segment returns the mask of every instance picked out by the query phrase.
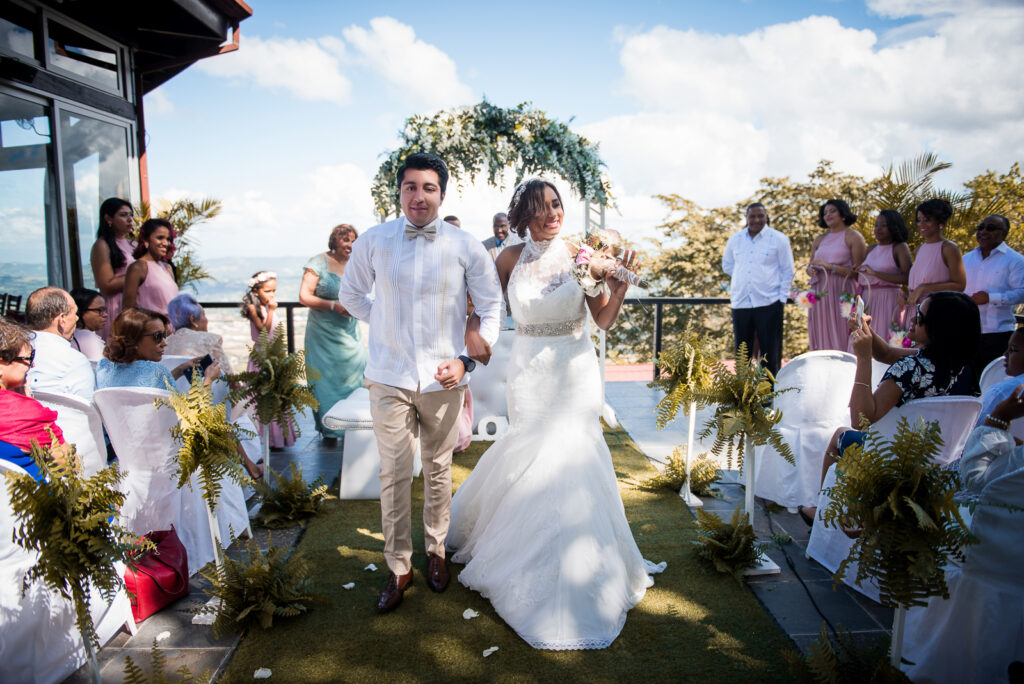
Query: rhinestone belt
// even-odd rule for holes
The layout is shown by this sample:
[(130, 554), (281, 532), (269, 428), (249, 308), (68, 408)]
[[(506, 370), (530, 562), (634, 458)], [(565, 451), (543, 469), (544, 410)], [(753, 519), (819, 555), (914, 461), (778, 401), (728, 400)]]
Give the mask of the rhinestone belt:
[(543, 337), (558, 336), (579, 333), (583, 328), (585, 318), (579, 319), (552, 323), (526, 324), (516, 323), (516, 332), (521, 335), (535, 337)]

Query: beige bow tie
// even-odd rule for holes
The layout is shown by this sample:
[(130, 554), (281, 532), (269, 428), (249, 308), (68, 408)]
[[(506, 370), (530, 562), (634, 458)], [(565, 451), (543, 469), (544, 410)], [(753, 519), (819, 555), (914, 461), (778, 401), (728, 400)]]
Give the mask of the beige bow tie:
[(408, 223), (405, 226), (404, 230), (406, 238), (411, 240), (421, 236), (425, 237), (428, 241), (433, 241), (436, 239), (437, 231), (436, 223), (432, 223), (422, 228), (417, 228)]

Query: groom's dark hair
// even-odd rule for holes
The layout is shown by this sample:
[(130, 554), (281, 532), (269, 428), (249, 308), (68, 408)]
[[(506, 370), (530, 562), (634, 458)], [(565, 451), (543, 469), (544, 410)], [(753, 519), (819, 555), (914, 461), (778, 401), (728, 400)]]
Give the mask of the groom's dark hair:
[(400, 188), (403, 181), (404, 174), (407, 169), (422, 170), (431, 170), (436, 172), (438, 176), (441, 194), (445, 194), (449, 175), (447, 167), (444, 161), (439, 157), (429, 153), (417, 152), (406, 157), (397, 172), (397, 183)]

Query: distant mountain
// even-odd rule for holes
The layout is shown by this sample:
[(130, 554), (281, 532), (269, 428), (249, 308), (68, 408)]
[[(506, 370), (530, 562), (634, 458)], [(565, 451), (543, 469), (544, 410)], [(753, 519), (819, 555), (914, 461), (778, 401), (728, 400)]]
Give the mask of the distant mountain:
[(226, 257), (203, 260), (203, 264), (216, 280), (199, 283), (197, 287), (197, 297), (200, 301), (211, 302), (240, 302), (247, 288), (246, 283), (255, 272), (262, 270), (274, 271), (278, 276), (278, 286), (277, 297), (279, 301), (297, 301), (304, 266), (310, 256), (285, 256), (252, 258)]

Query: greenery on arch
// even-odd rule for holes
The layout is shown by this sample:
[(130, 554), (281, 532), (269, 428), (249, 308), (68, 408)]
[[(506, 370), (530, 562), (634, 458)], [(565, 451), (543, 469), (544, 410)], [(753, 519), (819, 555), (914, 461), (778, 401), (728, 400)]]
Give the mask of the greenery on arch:
[(485, 100), (475, 105), (440, 111), (429, 116), (415, 115), (407, 119), (401, 133), (402, 145), (388, 155), (379, 168), (373, 182), (372, 193), (376, 210), (384, 216), (396, 216), (401, 212), (395, 175), (405, 157), (414, 152), (430, 152), (442, 158), (448, 166), (451, 182), (472, 180), (477, 174), (484, 173), (490, 186), (503, 187), (502, 176), (507, 169), (514, 168), (516, 185), (530, 174), (548, 171), (565, 180), (581, 198), (603, 205), (611, 204), (610, 184), (602, 175), (604, 164), (598, 153), (598, 145), (571, 131), (568, 125), (550, 118), (542, 111), (525, 102), (511, 108), (501, 108)]

